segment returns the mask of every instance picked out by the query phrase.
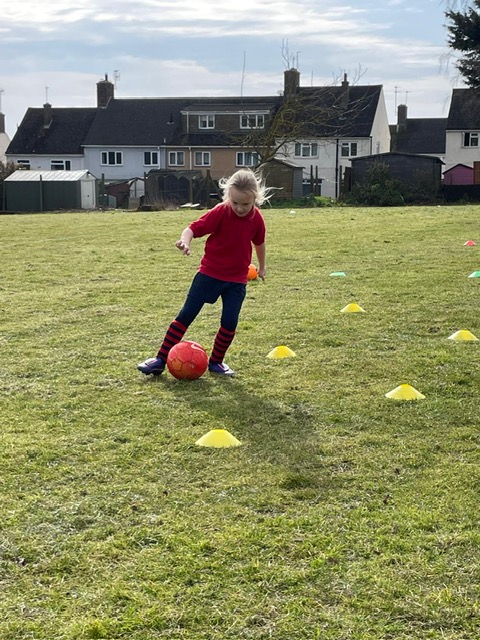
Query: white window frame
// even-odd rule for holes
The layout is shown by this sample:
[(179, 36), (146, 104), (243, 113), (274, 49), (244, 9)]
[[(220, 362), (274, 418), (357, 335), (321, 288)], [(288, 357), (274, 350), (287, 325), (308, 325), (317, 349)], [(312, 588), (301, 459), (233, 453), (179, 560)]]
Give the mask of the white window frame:
[(194, 154), (194, 166), (211, 166), (211, 152), (207, 151), (195, 151)]
[(51, 170), (64, 170), (68, 171), (71, 170), (71, 161), (69, 160), (54, 160), (52, 159), (50, 165), (51, 163)]
[(185, 166), (185, 152), (183, 151), (169, 151), (169, 166)]
[(462, 135), (462, 146), (468, 148), (478, 148), (480, 145), (480, 133), (477, 131), (465, 131)]
[(158, 166), (159, 164), (159, 152), (157, 151), (144, 151), (144, 166)]
[(265, 125), (265, 116), (262, 114), (241, 114), (240, 117), (240, 129), (263, 129)]
[(31, 162), (30, 160), (20, 159), (15, 161), (15, 164), (19, 165), (21, 167), (25, 170), (30, 170), (31, 168)]
[(341, 145), (341, 158), (356, 157), (358, 154), (358, 143), (356, 142), (342, 142)]
[(215, 115), (213, 114), (202, 114), (198, 116), (198, 128), (201, 129), (214, 129), (215, 127)]
[(318, 157), (318, 143), (297, 142), (295, 143), (294, 156), (298, 158), (305, 158)]
[(123, 165), (123, 151), (102, 151), (101, 154), (101, 163), (100, 161), (101, 166), (119, 166)]
[(236, 166), (243, 167), (254, 167), (260, 165), (260, 156), (257, 152), (251, 151), (241, 151), (236, 153)]

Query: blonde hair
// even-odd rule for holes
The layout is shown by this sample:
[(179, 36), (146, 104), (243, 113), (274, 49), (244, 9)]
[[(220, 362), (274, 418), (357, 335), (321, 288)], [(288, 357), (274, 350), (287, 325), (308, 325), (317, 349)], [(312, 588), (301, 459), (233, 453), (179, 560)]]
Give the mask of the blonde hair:
[(248, 192), (254, 195), (256, 205), (260, 206), (269, 200), (272, 194), (273, 189), (267, 187), (261, 177), (250, 169), (240, 169), (233, 174), (228, 178), (223, 178), (219, 180), (219, 186), (223, 193), (223, 202), (229, 200), (230, 196), (230, 192), (232, 188), (242, 192)]

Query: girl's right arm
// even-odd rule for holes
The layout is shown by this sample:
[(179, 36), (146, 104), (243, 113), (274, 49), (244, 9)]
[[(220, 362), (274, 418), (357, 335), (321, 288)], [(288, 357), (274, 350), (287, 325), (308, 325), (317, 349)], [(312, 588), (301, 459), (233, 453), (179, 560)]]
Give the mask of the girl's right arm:
[(176, 247), (183, 252), (183, 254), (187, 256), (190, 255), (190, 244), (193, 238), (193, 232), (190, 227), (186, 227), (182, 232), (180, 239), (175, 243)]

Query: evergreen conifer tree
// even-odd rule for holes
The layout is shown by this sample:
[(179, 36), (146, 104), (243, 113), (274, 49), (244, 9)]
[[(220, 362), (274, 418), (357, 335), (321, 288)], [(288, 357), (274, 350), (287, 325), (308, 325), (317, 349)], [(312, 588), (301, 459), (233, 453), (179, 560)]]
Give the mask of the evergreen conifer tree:
[(464, 11), (455, 11), (450, 8), (445, 13), (448, 20), (447, 28), (449, 32), (448, 39), (448, 43), (449, 47), (458, 53), (459, 57), (456, 66), (468, 86), (476, 89), (480, 89), (480, 0), (472, 0), (471, 6), (465, 7)]

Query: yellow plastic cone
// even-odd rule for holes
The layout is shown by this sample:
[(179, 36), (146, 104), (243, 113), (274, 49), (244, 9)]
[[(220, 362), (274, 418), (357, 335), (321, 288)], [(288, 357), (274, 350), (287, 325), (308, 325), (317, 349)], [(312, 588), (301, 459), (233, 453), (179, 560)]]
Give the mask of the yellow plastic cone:
[(458, 341), (478, 341), (479, 339), (472, 333), (468, 330), (460, 330), (449, 336), (449, 338), (447, 339)]
[(286, 346), (277, 346), (271, 351), (267, 354), (267, 358), (275, 359), (279, 359), (291, 357), (295, 357), (296, 353), (292, 350)]
[(215, 429), (210, 431), (194, 443), (199, 446), (218, 448), (224, 448), (240, 446), (242, 443), (229, 432), (224, 429)]
[(365, 313), (364, 309), (359, 306), (358, 304), (354, 303), (350, 303), (342, 309), (341, 310), (342, 313), (356, 313), (360, 312)]
[(397, 387), (391, 391), (385, 394), (387, 398), (399, 400), (416, 400), (423, 399), (426, 397), (409, 384), (402, 384)]

